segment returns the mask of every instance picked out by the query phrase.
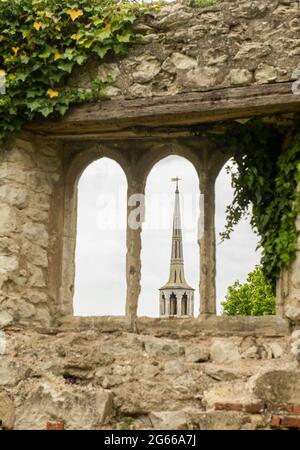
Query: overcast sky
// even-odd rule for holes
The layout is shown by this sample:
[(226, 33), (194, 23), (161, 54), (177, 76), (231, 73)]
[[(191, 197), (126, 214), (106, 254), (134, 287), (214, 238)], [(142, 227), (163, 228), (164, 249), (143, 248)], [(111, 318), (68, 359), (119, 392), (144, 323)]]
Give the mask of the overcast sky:
[[(126, 178), (119, 165), (111, 160), (104, 158), (92, 163), (84, 172), (78, 185), (78, 227), (76, 251), (76, 268), (74, 310), (75, 315), (123, 315), (125, 306), (126, 280), (125, 268), (126, 260)], [(196, 289), (195, 298), (195, 316), (199, 313), (199, 250), (197, 242), (197, 222), (199, 214), (199, 185), (196, 172), (192, 164), (182, 157), (170, 156), (156, 164), (149, 175), (146, 188), (146, 220), (143, 227), (142, 240), (142, 288), (139, 306), (139, 315), (158, 316), (158, 289), (167, 282), (169, 273), (174, 197), (175, 185), (169, 180), (175, 176), (182, 178), (180, 185), (185, 271), (186, 278), (189, 284)], [(231, 240), (220, 244), (219, 232), (223, 230), (225, 222), (225, 209), (232, 199), (232, 190), (229, 177), (224, 168), (217, 180), (216, 189), (217, 280), (217, 291), (218, 311), (221, 312), (221, 303), (225, 298), (227, 287), (237, 280), (244, 281), (247, 275), (259, 261), (259, 254), (255, 250), (258, 239), (251, 230), (249, 224), (244, 221), (239, 225), (233, 234)]]

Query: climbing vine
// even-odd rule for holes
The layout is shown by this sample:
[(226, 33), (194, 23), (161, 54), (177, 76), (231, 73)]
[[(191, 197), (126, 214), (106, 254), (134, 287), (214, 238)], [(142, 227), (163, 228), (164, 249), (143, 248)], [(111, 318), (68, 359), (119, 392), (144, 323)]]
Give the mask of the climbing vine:
[(2, 93), (0, 93), (0, 141), (10, 132), (20, 128), (24, 122), (29, 121), (38, 116), (46, 117), (52, 114), (63, 115), (72, 104), (91, 100), (104, 94), (106, 85), (98, 81), (94, 81), (94, 87), (88, 90), (67, 88), (67, 80), (74, 68), (83, 64), (94, 54), (101, 59), (110, 54), (121, 55), (125, 53), (130, 45), (137, 41), (137, 37), (133, 25), (139, 17), (157, 6), (152, 6), (133, 0), (62, 0), (58, 2), (54, 0), (1, 0), (0, 23), (0, 80), (2, 80)]
[(294, 258), (296, 252), (298, 235), (295, 223), (297, 215), (300, 211), (300, 194), (297, 190), (297, 186), (300, 181), (300, 133), (295, 130), (292, 131), (289, 139), (284, 140), (285, 133), (276, 126), (255, 119), (244, 125), (235, 124), (228, 130), (222, 138), (216, 137), (219, 148), (234, 150), (233, 165), (226, 167), (231, 176), (234, 195), (232, 203), (227, 207), (225, 231), (221, 234), (223, 239), (228, 239), (235, 226), (243, 216), (250, 216), (251, 227), (260, 237), (259, 246), (262, 251), (261, 263), (266, 282), (270, 283), (275, 293), (276, 280), (281, 270), (287, 267)]

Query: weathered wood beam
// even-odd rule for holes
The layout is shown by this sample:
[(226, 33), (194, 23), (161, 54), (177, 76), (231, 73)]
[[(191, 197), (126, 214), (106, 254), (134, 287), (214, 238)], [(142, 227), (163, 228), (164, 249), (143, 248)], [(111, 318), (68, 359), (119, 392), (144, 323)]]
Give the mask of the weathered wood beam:
[(170, 96), (149, 98), (104, 100), (98, 103), (84, 104), (71, 108), (64, 118), (59, 120), (44, 120), (30, 123), (26, 125), (25, 129), (37, 133), (59, 137), (86, 135), (96, 135), (123, 130), (125, 138), (127, 133), (138, 134), (134, 127), (145, 127), (149, 128), (167, 126), (181, 126), (201, 123), (243, 118), (259, 115), (300, 111), (300, 95), (292, 94), (292, 82), (264, 85), (222, 89), (205, 92), (183, 93)]

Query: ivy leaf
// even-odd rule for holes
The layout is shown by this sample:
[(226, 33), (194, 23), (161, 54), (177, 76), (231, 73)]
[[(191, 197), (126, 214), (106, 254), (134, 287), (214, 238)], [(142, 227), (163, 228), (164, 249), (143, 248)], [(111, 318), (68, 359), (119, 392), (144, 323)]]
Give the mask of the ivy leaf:
[(21, 55), (20, 58), (22, 63), (24, 64), (28, 64), (28, 63), (30, 60), (30, 58), (26, 55)]
[(83, 16), (84, 13), (83, 12), (81, 9), (73, 10), (75, 9), (70, 9), (66, 11), (68, 12), (67, 13), (71, 18), (73, 22), (77, 20), (78, 17)]
[(40, 112), (45, 118), (49, 116), (53, 111), (53, 106), (44, 106), (44, 107), (40, 109)]
[(87, 56), (85, 55), (80, 55), (76, 56), (76, 62), (78, 65), (82, 65), (87, 59)]
[(39, 110), (41, 106), (41, 102), (38, 100), (34, 100), (36, 101), (32, 101), (27, 103), (30, 110), (33, 111), (37, 111)]
[(17, 71), (16, 74), (16, 80), (18, 80), (19, 82), (19, 80), (24, 82), (28, 76), (28, 73), (24, 71)]
[(72, 69), (74, 65), (74, 63), (72, 62), (60, 62), (58, 65), (58, 67), (62, 70), (66, 72), (71, 73)]
[(61, 115), (62, 117), (65, 114), (69, 107), (68, 105), (61, 104), (57, 104), (55, 108)]
[(53, 51), (53, 49), (49, 47), (47, 48), (46, 48), (43, 52), (39, 54), (39, 58), (43, 59), (47, 59), (48, 58), (52, 55)]
[(63, 59), (63, 54), (61, 54), (57, 49), (54, 53), (54, 61), (56, 61), (60, 59)]
[(117, 40), (120, 42), (126, 43), (130, 42), (132, 34), (129, 32), (127, 32), (121, 35), (117, 35)]
[(42, 26), (42, 22), (38, 21), (37, 21), (35, 22), (34, 22), (33, 26), (35, 29), (35, 30), (39, 31)]
[(106, 55), (110, 48), (109, 46), (103, 47), (97, 46), (97, 45), (93, 47), (93, 52), (94, 52), (102, 59)]
[(118, 55), (119, 54), (123, 53), (125, 50), (125, 45), (124, 47), (123, 43), (119, 43), (121, 44), (114, 44), (113, 47), (114, 52)]
[(51, 98), (58, 97), (59, 93), (58, 91), (54, 90), (51, 88), (50, 87), (47, 91), (47, 95)]
[(97, 41), (102, 42), (110, 37), (111, 33), (111, 31), (109, 28), (108, 30), (104, 30), (96, 34), (95, 37)]

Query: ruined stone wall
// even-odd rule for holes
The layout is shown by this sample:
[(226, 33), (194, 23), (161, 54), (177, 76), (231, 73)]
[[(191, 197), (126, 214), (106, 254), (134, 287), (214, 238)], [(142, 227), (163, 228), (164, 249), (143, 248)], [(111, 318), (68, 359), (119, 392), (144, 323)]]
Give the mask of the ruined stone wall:
[(299, 330), (292, 337), (248, 334), (215, 337), (199, 332), (178, 332), (175, 319), (168, 335), (163, 335), (156, 329), (149, 328), (147, 333), (133, 334), (120, 330), (117, 322), (104, 332), (102, 323), (93, 322), (93, 326), (81, 326), (79, 322), (67, 324), (47, 334), (8, 328), (0, 333), (0, 428), (29, 429), (45, 429), (50, 426), (63, 426), (67, 429), (223, 429), (268, 429), (274, 426), (291, 427), (300, 424), (300, 374), (296, 357), (299, 352)]
[(71, 85), (88, 88), (95, 79), (106, 81), (109, 74), (114, 81), (106, 93), (111, 97), (122, 97), (131, 98), (138, 97), (165, 96), (184, 92), (203, 91), (239, 86), (257, 85), (289, 81), (300, 62), (300, 1), (287, 0), (283, 1), (277, 0), (229, 0), (208, 8), (190, 8), (179, 3), (168, 4), (152, 17), (147, 15), (136, 27), (137, 31), (143, 33), (140, 44), (131, 49), (128, 56), (101, 65), (97, 62), (92, 63), (72, 77)]
[[(132, 47), (128, 55), (113, 62), (107, 61), (103, 64), (92, 62), (72, 77), (70, 84), (88, 88), (95, 78), (104, 80), (108, 73), (115, 80), (108, 91), (109, 96), (123, 97), (167, 96), (171, 94), (263, 83), (283, 82), (291, 79), (293, 70), (299, 65), (300, 48), (299, 31), (299, 1), (263, 1), (235, 0), (229, 2), (225, 1), (210, 8), (190, 8), (179, 3), (166, 5), (154, 16), (145, 16), (137, 26), (138, 30), (145, 32), (142, 43)], [(0, 323), (5, 325), (13, 320), (22, 323), (34, 323), (47, 327), (57, 316), (57, 310), (64, 315), (72, 313), (72, 302), (74, 263), (74, 243), (76, 236), (76, 221), (74, 218), (71, 231), (64, 228), (65, 216), (76, 215), (74, 195), (72, 202), (65, 201), (65, 189), (76, 191), (76, 181), (80, 174), (80, 169), (69, 182), (67, 178), (77, 148), (81, 152), (80, 145), (64, 145), (33, 134), (23, 135), (6, 142), (0, 152), (0, 205), (1, 209), (0, 228)], [(134, 274), (128, 273), (129, 292), (134, 292), (136, 304), (139, 290), (139, 270), (138, 254), (140, 246), (138, 233), (128, 237), (128, 268), (137, 266)], [(138, 189), (142, 192), (144, 180), (137, 180), (137, 156), (132, 156), (127, 149), (132, 146), (130, 142), (125, 149), (120, 147), (118, 157), (125, 159), (130, 174), (128, 181), (130, 194)], [(202, 142), (193, 145), (199, 154), (194, 157), (197, 171), (202, 172), (201, 191), (205, 190), (206, 169), (211, 163), (201, 161), (204, 150), (210, 149), (210, 142)], [(210, 245), (202, 245), (202, 264), (206, 256), (210, 262), (214, 260), (213, 251), (213, 206), (207, 227), (210, 231)], [(202, 304), (211, 302), (202, 313), (214, 313), (213, 284), (212, 280), (209, 289), (203, 283), (202, 294)], [(140, 155), (151, 166), (151, 160), (157, 161), (167, 154), (165, 148), (152, 145), (148, 154)], [(298, 284), (298, 262), (294, 262), (293, 286)], [(214, 268), (203, 270), (202, 279), (214, 275)], [(213, 180), (206, 197), (213, 204)], [(71, 251), (65, 251), (62, 241), (72, 242)], [(176, 144), (171, 152), (178, 154), (181, 147)], [(61, 292), (61, 286), (67, 279), (67, 291)], [(94, 159), (101, 156), (101, 151), (94, 151)], [(83, 155), (87, 164), (94, 160)], [(153, 159), (155, 147), (158, 153)], [(65, 296), (69, 299), (66, 307)], [(219, 165), (214, 174), (218, 174)]]
[[(277, 296), (280, 302), (279, 308), (282, 308), (284, 313), (286, 317), (295, 322), (300, 322), (300, 214), (299, 214), (296, 221), (296, 227), (299, 234), (298, 236), (296, 257), (288, 269), (282, 273), (281, 278), (278, 284), (278, 291), (279, 291)], [(300, 191), (300, 183), (298, 186), (298, 191)]]
[[(299, 370), (300, 332), (291, 328), (299, 320), (299, 254), (281, 285), (280, 308), (294, 323), (275, 318), (196, 319), (190, 322), (140, 319), (133, 335), (124, 319), (103, 318), (102, 322), (88, 318), (84, 321), (72, 318), (58, 326), (62, 316), (71, 314), (73, 255), (76, 232), (76, 181), (85, 165), (106, 154), (119, 161), (129, 177), (129, 193), (141, 192), (150, 167), (162, 157), (172, 153), (189, 157), (202, 172), (202, 190), (207, 188), (209, 203), (213, 202), (213, 180), (221, 166), (210, 142), (200, 137), (188, 148), (187, 139), (153, 142), (135, 144), (136, 153), (131, 152), (133, 141), (114, 143), (59, 142), (25, 132), (10, 138), (0, 150), (0, 428), (45, 429), (51, 423), (68, 428), (194, 428), (198, 429), (241, 428), (300, 427), (300, 399)], [(160, 96), (256, 84), (278, 83), (291, 80), (294, 69), (299, 66), (300, 46), (299, 2), (274, 0), (263, 1), (233, 0), (223, 2), (211, 8), (193, 9), (177, 4), (167, 5), (154, 17), (145, 17), (136, 28), (146, 32), (142, 43), (132, 48), (128, 56), (100, 65), (95, 61), (73, 76), (70, 82), (72, 86), (89, 87), (95, 78), (105, 80), (109, 73), (114, 81), (107, 93), (115, 98)], [(136, 305), (139, 291), (139, 268), (140, 232), (128, 234), (128, 293), (134, 296), (133, 309)], [(208, 239), (202, 250), (209, 263), (203, 272), (208, 278), (213, 276), (213, 209), (210, 207), (210, 219), (206, 224)], [(203, 312), (213, 314), (212, 279), (203, 284), (202, 298)], [(70, 229), (64, 227), (67, 214), (74, 214)], [(64, 242), (70, 242), (71, 251), (64, 251)], [(67, 294), (60, 293), (65, 282)], [(64, 294), (69, 303), (63, 304)]]
[(50, 217), (56, 214), (55, 200), (53, 197), (54, 187), (59, 180), (61, 168), (61, 162), (54, 147), (48, 146), (44, 141), (42, 145), (38, 140), (13, 139), (0, 150), (0, 302), (0, 326), (5, 326), (13, 321), (49, 326), (54, 311), (56, 299), (50, 284), (49, 264), (51, 248), (55, 243), (55, 236), (51, 229)]

